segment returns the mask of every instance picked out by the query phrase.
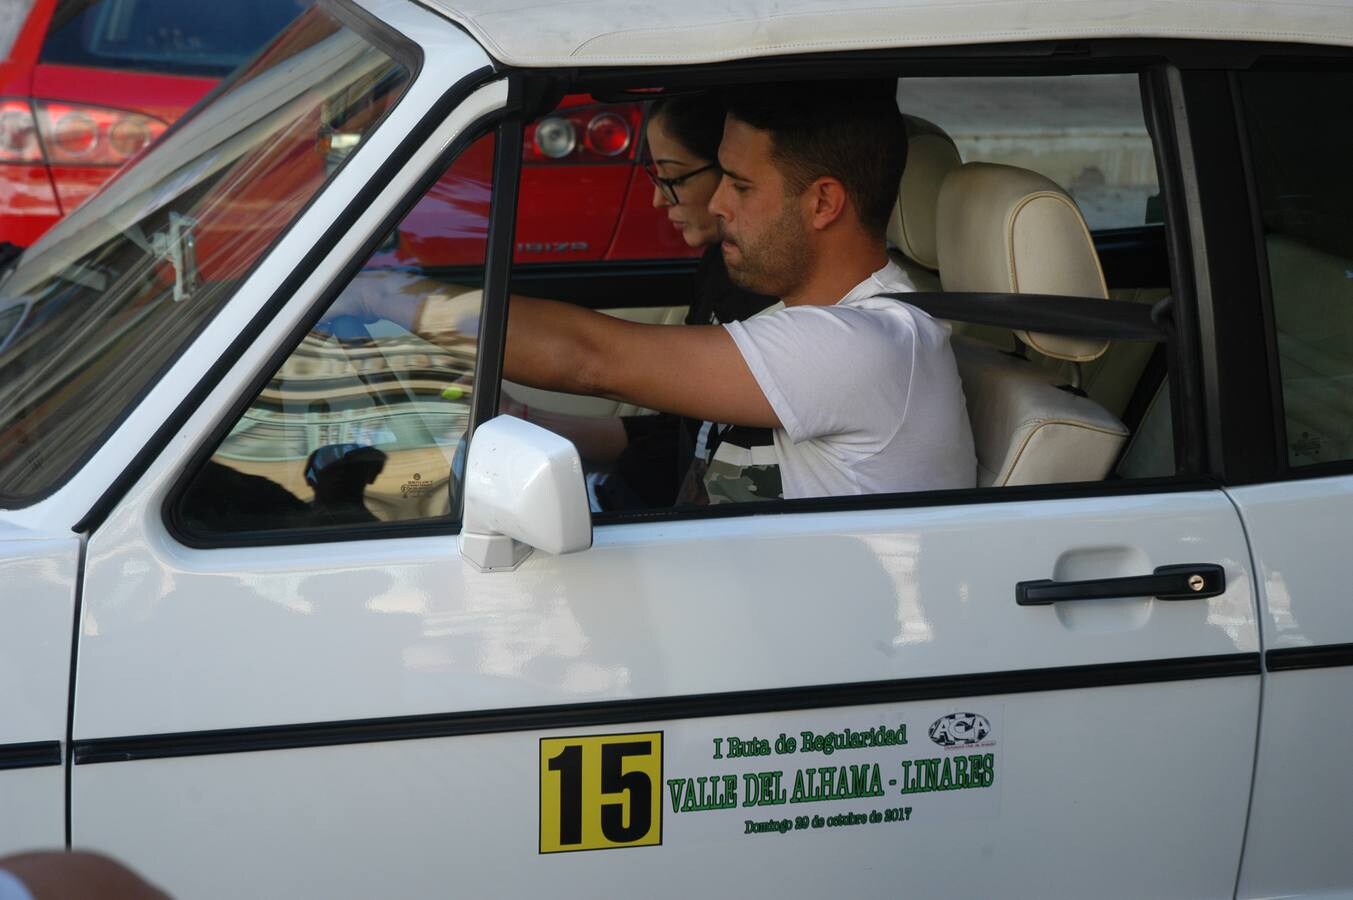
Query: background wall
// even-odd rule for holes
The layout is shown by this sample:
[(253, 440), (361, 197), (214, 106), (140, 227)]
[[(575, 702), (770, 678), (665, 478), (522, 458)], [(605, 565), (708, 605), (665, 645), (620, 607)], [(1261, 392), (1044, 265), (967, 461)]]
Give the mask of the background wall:
[(6, 57), (16, 32), (30, 5), (31, 0), (0, 0), (0, 57)]

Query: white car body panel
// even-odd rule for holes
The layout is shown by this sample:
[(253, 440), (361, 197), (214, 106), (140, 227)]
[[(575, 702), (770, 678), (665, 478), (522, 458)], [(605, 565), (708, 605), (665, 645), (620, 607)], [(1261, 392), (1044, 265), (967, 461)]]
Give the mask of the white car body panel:
[[(184, 897), (534, 896), (683, 898), (698, 894), (801, 897), (889, 895), (903, 884), (907, 896), (1160, 898), (1228, 895), (1234, 882), (1246, 796), (1233, 783), (1249, 763), (1256, 689), (1253, 677), (1189, 682), (1163, 704), (1158, 684), (613, 726), (76, 766), (74, 789), (81, 802), (76, 839), (150, 866), (165, 887)], [(1000, 714), (991, 751), (997, 756), (995, 783), (986, 789), (902, 796), (888, 786), (889, 798), (672, 813), (668, 787), (663, 785), (662, 845), (555, 855), (538, 853), (538, 741), (559, 734), (664, 731), (665, 778), (737, 772), (782, 771), (861, 762), (869, 751), (712, 760), (712, 736), (780, 734), (900, 721), (912, 723), (906, 757), (939, 754), (925, 733), (933, 718), (957, 709)], [(898, 808), (908, 808), (909, 820), (748, 834), (747, 822)], [(1215, 716), (1216, 729), (1198, 727), (1197, 709)], [(137, 808), (135, 824), (118, 811)], [(1110, 760), (1130, 762), (1122, 772)]]
[(1263, 714), (1247, 848), (1238, 895), (1249, 899), (1276, 895), (1353, 896), (1353, 859), (1347, 851), (1349, 834), (1353, 834), (1353, 807), (1343, 774), (1353, 745), (1353, 721), (1347, 713), (1348, 699), (1353, 693), (1353, 667), (1318, 667), (1302, 670), (1283, 667), (1283, 653), (1353, 643), (1353, 606), (1348, 602), (1347, 577), (1342, 565), (1347, 556), (1350, 514), (1353, 510), (1353, 479), (1346, 476), (1229, 489), (1243, 517), (1258, 569), (1263, 639), (1269, 672), (1265, 680)]
[[(160, 519), (160, 497), (179, 465), (159, 463), (90, 542), (81, 638), (75, 739), (586, 702), (1253, 652), (1258, 649), (1247, 554), (1234, 511), (1219, 492), (1112, 498), (608, 526), (596, 530), (592, 550), (556, 558), (536, 551), (513, 573), (478, 573), (462, 562), (454, 537), (195, 550), (176, 543)], [(1144, 574), (1158, 565), (1206, 561), (1225, 566), (1229, 590), (1211, 601), (1166, 602), (1144, 599), (1032, 608), (1015, 606), (1014, 581), (1058, 575), (1062, 579)], [(970, 565), (975, 546), (984, 548), (981, 569)]]
[(0, 631), (0, 682), (5, 685), (4, 715), (0, 717), (0, 744), (40, 741), (65, 736), (65, 716), (60, 707), (66, 703), (71, 664), (69, 624), (74, 616), (76, 580), (81, 540), (71, 533), (63, 537), (45, 537), (0, 523), (0, 599), (5, 625)]
[(0, 806), (5, 812), (0, 821), (0, 856), (32, 849), (62, 847), (65, 841), (65, 806), (66, 784), (65, 769), (61, 764), (40, 767), (17, 769), (0, 772)]
[(71, 635), (81, 541), (77, 536), (46, 537), (0, 522), (0, 667), (0, 744), (14, 748), (0, 757), (0, 854), (37, 845), (61, 844), (64, 840), (64, 754), (69, 698)]
[(1285, 0), (1213, 0), (1185, 3), (1144, 3), (1139, 0), (1043, 0), (1037, 3), (1012, 3), (1007, 0), (971, 0), (961, 3), (906, 0), (881, 5), (873, 0), (737, 0), (709, 0), (644, 6), (624, 0), (539, 4), (528, 7), (489, 0), (420, 0), (466, 27), (500, 62), (521, 66), (567, 66), (687, 64), (799, 53), (1110, 37), (1192, 38), (1353, 45), (1353, 13), (1346, 4)]
[[(1247, 550), (1232, 505), (1218, 492), (620, 525), (598, 528), (592, 549), (558, 558), (536, 551), (515, 572), (480, 574), (460, 559), (452, 537), (210, 550), (183, 548), (164, 530), (162, 495), (181, 465), (170, 453), (159, 461), (91, 541), (75, 736), (116, 759), (118, 739), (157, 734), (170, 743), (222, 729), (368, 720), (377, 731), (392, 716), (462, 717), (594, 703), (989, 673), (1256, 652), (1258, 636)], [(713, 718), (454, 736), (434, 740), (76, 765), (74, 840), (149, 865), (174, 847), (168, 887), (204, 897), (292, 885), (328, 857), (325, 894), (357, 897), (370, 892), (361, 857), (402, 860), (411, 834), (446, 833), (446, 852), (393, 877), (400, 893), (423, 894), (451, 881), (478, 895), (494, 883), (515, 895), (547, 880), (563, 896), (589, 896), (599, 877), (662, 897), (753, 867), (785, 890), (832, 883), (818, 855), (840, 853), (857, 868), (896, 851), (896, 838), (880, 827), (853, 843), (739, 843), (744, 815), (705, 819), (665, 811), (663, 845), (652, 850), (536, 856), (538, 741), (549, 734), (628, 733), (659, 727), (668, 735), (667, 772), (706, 775), (711, 735), (779, 732), (896, 717), (920, 734), (942, 712), (992, 710), (1004, 729), (1000, 802), (984, 825), (968, 822), (961, 804), (931, 803), (933, 817), (962, 819), (964, 841), (942, 826), (907, 844), (922, 858), (946, 865), (872, 871), (934, 894), (958, 881), (973, 895), (1013, 877), (1029, 895), (1212, 896), (1233, 887), (1245, 814), (1258, 707), (1258, 677), (1246, 676), (1006, 696), (771, 713), (724, 722)], [(1173, 602), (1139, 599), (1030, 608), (1014, 604), (1015, 580), (1142, 574), (1159, 565), (1206, 560), (1225, 566), (1228, 590), (1212, 600)], [(246, 883), (217, 884), (199, 863), (208, 821), (213, 838), (261, 863)], [(134, 796), (146, 812), (131, 828), (115, 814)], [(887, 798), (867, 804), (827, 801), (824, 814), (885, 806)], [(688, 873), (641, 888), (655, 864)], [(383, 798), (398, 798), (399, 825), (378, 814)], [(1047, 735), (1069, 726), (1075, 737), (1050, 742)], [(319, 832), (313, 845), (287, 837)], [(1169, 824), (1158, 810), (1174, 798)], [(248, 807), (252, 822), (228, 811)]]

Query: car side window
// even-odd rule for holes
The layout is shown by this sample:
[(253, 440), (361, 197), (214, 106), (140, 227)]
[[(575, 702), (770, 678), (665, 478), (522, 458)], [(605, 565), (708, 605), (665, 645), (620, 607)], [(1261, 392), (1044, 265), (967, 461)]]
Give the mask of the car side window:
[[(1024, 258), (1058, 260), (1061, 268), (1028, 266), (1026, 293), (1067, 293), (1137, 305), (1143, 318), (1172, 292), (1162, 224), (1148, 224), (1147, 204), (1158, 192), (1155, 149), (1147, 129), (1137, 73), (1051, 77), (901, 78), (895, 104), (911, 129), (917, 178), (901, 182), (911, 205), (895, 207), (888, 232), (894, 260), (919, 290), (1010, 292), (1009, 284), (949, 284), (936, 254), (939, 183), (960, 174), (975, 193), (958, 218), (994, 217), (1003, 193), (973, 179), (990, 177), (1022, 194), (1056, 195), (1054, 217), (1069, 225), (1029, 236), (1040, 244)], [(513, 281), (514, 295), (564, 301), (646, 325), (726, 325), (776, 313), (779, 298), (729, 276), (711, 203), (721, 180), (723, 116), (718, 93), (685, 89), (654, 97), (642, 122), (644, 144), (635, 159), (622, 148), (606, 161), (574, 159), (593, 123), (616, 112), (585, 95), (574, 96), (527, 127)], [(950, 336), (976, 456), (972, 481), (949, 478), (945, 463), (969, 453), (960, 434), (942, 461), (923, 470), (944, 476), (908, 482), (888, 471), (868, 493), (1166, 477), (1176, 474), (1168, 347), (1162, 340), (1111, 340), (1074, 348), (1035, 336), (1019, 339), (1010, 327), (954, 322)], [(779, 440), (770, 428), (702, 421), (646, 408), (641, 398), (574, 395), (562, 384), (503, 382), (500, 410), (565, 436), (579, 449), (594, 512), (605, 514), (854, 494), (849, 486), (784, 487), (785, 461), (795, 465), (789, 446), (820, 438), (824, 447), (847, 430), (795, 413), (805, 437)], [(966, 243), (950, 236), (955, 270), (978, 269), (964, 260), (1006, 252), (999, 235), (978, 234)], [(893, 232), (902, 218), (932, 237), (905, 245)], [(824, 455), (846, 467), (859, 461), (834, 444)], [(604, 254), (586, 229), (614, 235)], [(779, 371), (763, 377), (781, 387), (791, 379)], [(768, 96), (805, 87), (765, 85)], [(986, 170), (968, 163), (1004, 163), (1001, 173)], [(891, 184), (881, 193), (893, 204), (900, 192)], [(938, 376), (928, 384), (934, 394), (948, 389)], [(709, 106), (716, 111), (714, 127), (702, 128)], [(1017, 96), (1023, 106), (1013, 112), (1003, 106)], [(828, 400), (811, 411), (844, 404)]]
[(444, 519), (451, 516), (473, 395), (494, 144), (491, 133), (471, 144), (378, 247), (235, 422), (180, 498), (176, 519), (189, 533), (208, 539), (239, 534)]
[(1353, 150), (1353, 71), (1255, 71), (1240, 76), (1267, 263), (1285, 420), (1288, 464), (1297, 467), (1353, 458), (1353, 319), (1353, 183), (1346, 171)]

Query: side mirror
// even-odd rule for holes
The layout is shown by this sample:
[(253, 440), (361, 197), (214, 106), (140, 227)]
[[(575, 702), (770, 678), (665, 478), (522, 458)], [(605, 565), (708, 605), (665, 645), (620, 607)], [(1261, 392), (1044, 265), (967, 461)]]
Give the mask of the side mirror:
[(498, 416), (478, 428), (470, 441), (464, 481), (464, 520), (459, 542), (462, 555), (481, 572), (514, 570), (535, 547), (555, 555), (587, 549), (592, 545), (592, 525), (580, 457), (570, 441), (542, 428), (510, 416)]

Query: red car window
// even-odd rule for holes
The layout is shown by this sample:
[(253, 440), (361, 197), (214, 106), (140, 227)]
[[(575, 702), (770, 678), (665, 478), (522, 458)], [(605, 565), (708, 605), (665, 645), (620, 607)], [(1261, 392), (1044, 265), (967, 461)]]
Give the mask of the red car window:
[(311, 5), (312, 0), (232, 0), (222, 3), (196, 3), (179, 0), (67, 0), (56, 8), (40, 55), (44, 63), (223, 76), (254, 55), (270, 37), (283, 29), (300, 11)]

